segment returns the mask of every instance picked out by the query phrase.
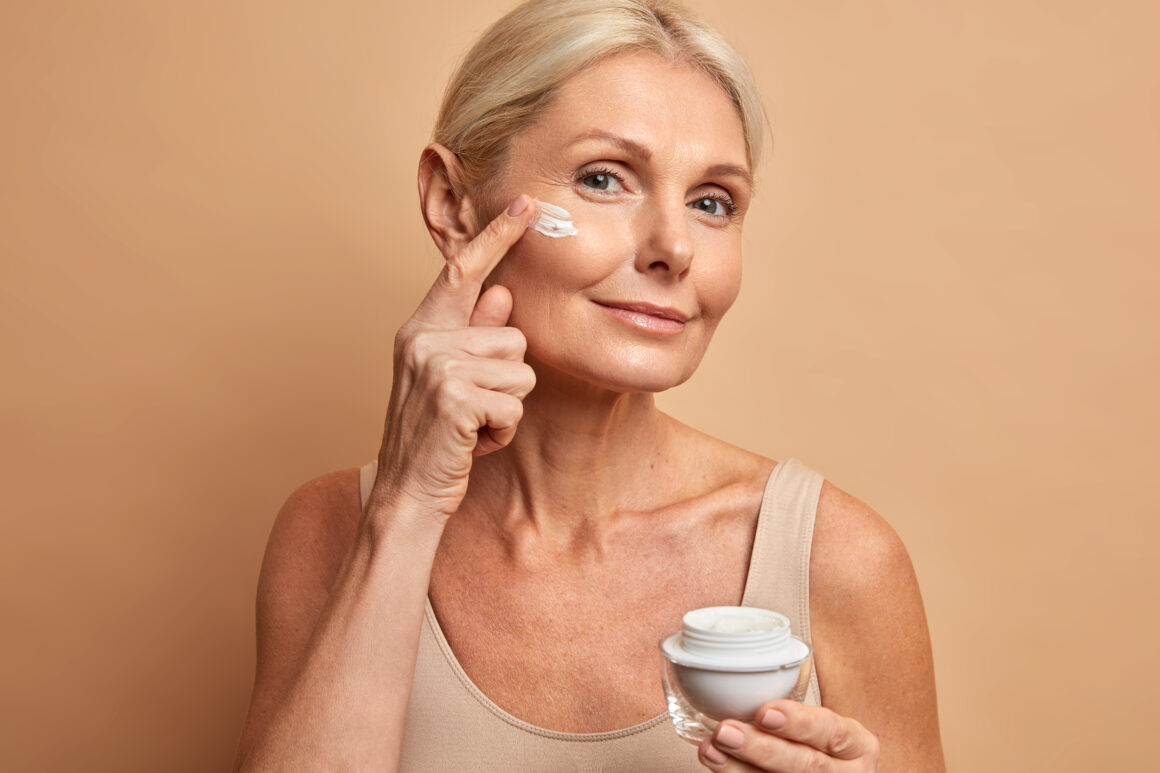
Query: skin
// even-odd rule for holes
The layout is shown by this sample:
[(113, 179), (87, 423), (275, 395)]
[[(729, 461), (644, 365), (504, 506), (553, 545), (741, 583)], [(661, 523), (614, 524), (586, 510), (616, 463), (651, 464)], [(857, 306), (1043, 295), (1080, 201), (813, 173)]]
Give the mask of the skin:
[[(464, 180), (454, 154), (435, 144), (423, 152), (418, 179), (423, 215), (447, 266), (395, 341), (395, 375), (375, 485), (365, 511), (359, 507), (357, 470), (320, 477), (295, 492), (278, 516), (267, 547), (258, 594), (258, 672), (237, 760), (239, 769), (332, 768), (395, 769), (424, 605), (428, 595), (457, 658), (478, 687), (505, 710), (533, 724), (567, 732), (600, 732), (634, 725), (663, 712), (656, 641), (690, 608), (740, 602), (763, 485), (774, 463), (694, 431), (656, 410), (652, 394), (689, 378), (740, 287), (741, 225), (751, 194), (741, 123), (730, 100), (710, 78), (695, 70), (641, 53), (608, 58), (568, 80), (538, 120), (515, 136), (506, 169), (480, 194)], [(708, 769), (733, 771), (942, 770), (929, 643), (917, 585), (905, 550), (888, 525), (867, 506), (826, 482), (820, 496), (811, 561), (811, 610), (816, 666), (827, 708), (777, 702), (762, 708), (751, 723), (728, 721), (695, 752)], [(570, 210), (580, 235), (554, 240), (527, 230), (535, 213), (530, 196)], [(680, 323), (613, 307), (641, 301), (679, 311)]]

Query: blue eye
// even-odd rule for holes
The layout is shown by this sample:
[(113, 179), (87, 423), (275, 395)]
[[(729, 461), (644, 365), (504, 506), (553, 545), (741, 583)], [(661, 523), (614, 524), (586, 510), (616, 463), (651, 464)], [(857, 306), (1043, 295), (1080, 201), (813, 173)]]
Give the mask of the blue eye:
[(690, 207), (697, 209), (713, 216), (727, 216), (732, 214), (733, 210), (731, 203), (713, 196), (705, 196), (690, 203)]
[(581, 181), (585, 186), (599, 190), (607, 190), (612, 183), (612, 179), (610, 175), (602, 173), (594, 173), (583, 177)]

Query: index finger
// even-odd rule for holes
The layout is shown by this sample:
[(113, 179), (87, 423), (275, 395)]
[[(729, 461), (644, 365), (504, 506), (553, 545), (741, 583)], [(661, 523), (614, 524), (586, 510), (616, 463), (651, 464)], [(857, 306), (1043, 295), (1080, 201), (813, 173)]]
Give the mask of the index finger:
[(448, 255), (443, 269), (413, 317), (423, 322), (454, 327), (466, 327), (481, 291), (483, 282), (512, 246), (521, 238), (534, 216), (535, 209), (529, 196), (521, 194), (507, 209), (495, 218), (473, 239), (455, 254)]

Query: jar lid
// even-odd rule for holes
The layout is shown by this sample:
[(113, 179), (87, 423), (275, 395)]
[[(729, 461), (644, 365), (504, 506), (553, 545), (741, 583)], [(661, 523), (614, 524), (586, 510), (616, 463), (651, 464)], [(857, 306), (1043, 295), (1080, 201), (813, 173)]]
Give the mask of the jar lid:
[(691, 611), (684, 616), (682, 629), (663, 638), (659, 645), (664, 656), (677, 665), (716, 671), (754, 672), (783, 670), (798, 667), (808, 659), (811, 649), (806, 643), (790, 635), (789, 619), (774, 611), (748, 607), (709, 607)]

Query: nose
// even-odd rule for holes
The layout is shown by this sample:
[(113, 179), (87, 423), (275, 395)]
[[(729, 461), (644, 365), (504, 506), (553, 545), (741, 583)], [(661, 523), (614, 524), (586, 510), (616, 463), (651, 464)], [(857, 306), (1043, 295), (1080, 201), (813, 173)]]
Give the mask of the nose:
[(642, 208), (638, 215), (638, 247), (634, 261), (636, 269), (640, 272), (681, 279), (687, 272), (693, 259), (694, 251), (692, 237), (689, 229), (688, 210), (682, 200), (676, 203), (659, 203), (655, 206)]

